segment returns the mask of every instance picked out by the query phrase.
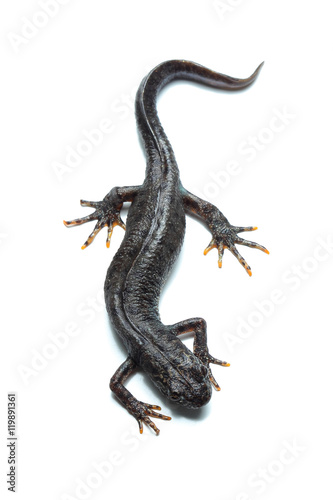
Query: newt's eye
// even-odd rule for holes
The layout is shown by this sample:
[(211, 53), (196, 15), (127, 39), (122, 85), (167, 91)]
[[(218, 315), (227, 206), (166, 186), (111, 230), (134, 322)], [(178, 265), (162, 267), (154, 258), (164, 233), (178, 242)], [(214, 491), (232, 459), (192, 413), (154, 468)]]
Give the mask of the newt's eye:
[(180, 394), (178, 392), (174, 391), (172, 393), (171, 391), (170, 398), (174, 401), (176, 401), (180, 399)]
[(206, 366), (202, 365), (201, 368), (201, 374), (205, 377), (207, 376), (208, 372), (208, 370)]

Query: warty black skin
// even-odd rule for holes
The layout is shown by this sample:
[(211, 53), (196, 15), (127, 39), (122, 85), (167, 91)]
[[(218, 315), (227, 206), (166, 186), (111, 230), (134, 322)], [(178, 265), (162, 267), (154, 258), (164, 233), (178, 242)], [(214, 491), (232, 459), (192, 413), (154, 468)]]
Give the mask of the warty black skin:
[[(142, 368), (161, 392), (171, 400), (189, 408), (198, 408), (206, 404), (211, 398), (211, 385), (220, 390), (210, 370), (209, 362), (228, 367), (228, 363), (217, 360), (209, 354), (207, 345), (206, 324), (202, 318), (192, 318), (173, 325), (163, 325), (159, 315), (159, 301), (161, 290), (180, 251), (185, 233), (185, 214), (195, 214), (206, 223), (212, 234), (212, 239), (205, 252), (217, 247), (221, 268), (223, 251), (226, 247), (234, 254), (251, 276), (250, 268), (235, 248), (235, 243), (269, 252), (260, 245), (240, 238), (237, 233), (257, 228), (232, 226), (216, 207), (190, 193), (182, 186), (174, 153), (157, 115), (156, 100), (158, 93), (165, 85), (174, 80), (188, 80), (218, 89), (241, 90), (254, 82), (262, 65), (247, 79), (233, 78), (210, 70), (193, 62), (178, 60), (163, 62), (155, 68), (143, 80), (136, 94), (136, 120), (147, 158), (145, 181), (141, 186), (113, 188), (101, 202), (80, 201), (82, 205), (96, 208), (95, 212), (89, 216), (64, 223), (68, 226), (78, 225), (93, 220), (98, 221), (94, 230), (82, 248), (88, 246), (102, 227), (108, 226), (108, 246), (114, 225), (124, 225), (120, 217), (120, 210), (124, 202), (131, 201), (126, 224), (125, 237), (108, 270), (105, 283), (105, 298), (107, 310), (113, 327), (124, 343), (128, 352), (128, 357), (111, 378), (110, 388), (139, 423), (141, 433), (143, 421), (158, 434), (159, 430), (149, 417), (171, 419), (153, 411), (159, 407), (140, 402), (125, 388), (124, 381), (138, 366)], [(179, 338), (180, 334), (191, 331), (195, 335), (193, 352), (187, 348)]]

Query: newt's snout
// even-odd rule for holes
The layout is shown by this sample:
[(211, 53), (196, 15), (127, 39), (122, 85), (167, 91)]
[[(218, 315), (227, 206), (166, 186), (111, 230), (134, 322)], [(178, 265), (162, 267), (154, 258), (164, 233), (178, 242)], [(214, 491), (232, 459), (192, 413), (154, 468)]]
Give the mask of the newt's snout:
[[(209, 378), (205, 376), (205, 378), (198, 381), (192, 379), (189, 388), (188, 379), (186, 383), (186, 387), (183, 386), (184, 381), (180, 379), (178, 380), (179, 386), (178, 388), (173, 387), (173, 390), (166, 394), (169, 399), (187, 408), (196, 409), (201, 407), (205, 405), (210, 401), (212, 393), (212, 387)], [(175, 378), (174, 381), (175, 384)]]
[(180, 403), (184, 406), (188, 408), (195, 409), (199, 408), (205, 405), (210, 401), (212, 393), (212, 389), (211, 384), (208, 379), (208, 383), (202, 383), (199, 387), (194, 389), (195, 390), (190, 391), (186, 394), (186, 398)]

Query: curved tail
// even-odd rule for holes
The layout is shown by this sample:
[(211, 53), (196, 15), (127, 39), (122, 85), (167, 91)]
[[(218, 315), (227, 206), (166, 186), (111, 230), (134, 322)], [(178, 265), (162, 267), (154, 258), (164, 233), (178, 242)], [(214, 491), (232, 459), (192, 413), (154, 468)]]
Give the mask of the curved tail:
[(220, 73), (211, 70), (205, 67), (193, 62), (182, 60), (171, 60), (162, 63), (155, 67), (142, 81), (137, 93), (136, 100), (136, 115), (139, 128), (147, 150), (155, 146), (161, 155), (166, 146), (170, 152), (170, 145), (158, 118), (156, 107), (156, 98), (161, 89), (170, 82), (176, 80), (185, 80), (194, 82), (217, 89), (232, 91), (244, 89), (252, 84), (256, 79), (264, 63), (263, 61), (257, 68), (252, 75), (244, 79), (236, 78)]

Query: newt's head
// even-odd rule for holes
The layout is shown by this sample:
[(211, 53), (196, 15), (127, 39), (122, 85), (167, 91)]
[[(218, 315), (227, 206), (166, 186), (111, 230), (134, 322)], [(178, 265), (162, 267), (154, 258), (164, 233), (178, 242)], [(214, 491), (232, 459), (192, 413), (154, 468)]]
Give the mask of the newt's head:
[(200, 371), (201, 371), (201, 380), (197, 376), (193, 376), (193, 372), (188, 371), (182, 373), (176, 377), (171, 385), (171, 391), (167, 391), (165, 394), (170, 400), (190, 409), (196, 409), (205, 405), (210, 401), (212, 393), (211, 383), (208, 376), (203, 375), (203, 371), (201, 368), (205, 369), (204, 365), (201, 365)]
[(190, 350), (178, 339), (174, 338), (176, 345), (172, 346), (168, 343), (167, 348), (162, 350), (155, 345), (150, 345), (147, 351), (142, 352), (140, 364), (160, 391), (170, 400), (188, 408), (196, 409), (201, 407), (208, 403), (211, 397), (212, 391), (208, 370)]

